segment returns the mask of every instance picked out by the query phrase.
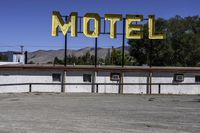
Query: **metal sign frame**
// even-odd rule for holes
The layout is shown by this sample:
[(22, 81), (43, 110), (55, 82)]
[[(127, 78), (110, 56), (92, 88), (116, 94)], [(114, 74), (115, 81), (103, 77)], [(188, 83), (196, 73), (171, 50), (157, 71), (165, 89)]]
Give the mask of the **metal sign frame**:
[[(122, 36), (122, 56), (121, 67), (124, 67), (125, 63), (124, 65), (125, 48), (125, 35), (126, 35), (125, 30), (125, 26), (126, 22), (125, 19), (127, 18), (123, 18), (122, 21), (123, 25), (122, 30), (122, 32), (117, 32), (116, 35), (118, 35)], [(67, 54), (68, 40), (67, 42), (68, 38), (68, 33), (71, 33), (71, 31), (68, 31), (64, 37), (65, 38), (64, 41), (65, 48), (64, 49), (64, 66), (67, 66)], [(83, 34), (82, 27), (83, 16), (78, 16), (78, 23), (79, 27), (77, 33), (79, 34)], [(98, 38), (95, 38), (95, 57), (94, 66), (97, 67), (97, 59), (98, 49), (97, 44), (98, 46)], [(109, 35), (110, 33), (111, 32), (106, 32), (106, 22), (104, 17), (101, 17), (101, 20), (103, 20), (103, 33), (101, 30), (100, 34), (105, 35)], [(149, 63), (148, 61), (150, 68), (152, 65), (152, 48), (153, 40), (151, 40), (149, 56)], [(62, 16), (62, 19), (63, 17), (66, 22), (68, 20), (69, 16)], [(143, 21), (147, 21), (148, 24), (148, 18), (144, 18)], [(60, 29), (59, 32), (61, 32)], [(137, 25), (137, 22), (136, 23)]]

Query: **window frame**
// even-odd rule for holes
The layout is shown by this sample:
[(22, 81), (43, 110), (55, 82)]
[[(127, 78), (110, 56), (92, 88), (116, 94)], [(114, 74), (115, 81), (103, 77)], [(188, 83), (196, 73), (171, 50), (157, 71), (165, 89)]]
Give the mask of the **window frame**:
[[(175, 73), (173, 79), (174, 82), (183, 82), (184, 80), (184, 74), (180, 73)], [(181, 80), (177, 80), (177, 76), (183, 76), (183, 79)]]
[(52, 73), (52, 81), (55, 82), (61, 82), (61, 73)]
[[(120, 81), (121, 75), (121, 73), (115, 72), (111, 72), (110, 75), (110, 81)], [(112, 77), (114, 76), (117, 75), (119, 76), (119, 79), (117, 80), (114, 78)]]
[[(195, 75), (195, 83), (200, 83), (200, 75)], [(198, 78), (199, 81), (197, 81), (197, 76)]]
[[(85, 74), (87, 73), (83, 74), (83, 82), (91, 83), (92, 81), (92, 74)], [(89, 79), (88, 80), (88, 78), (89, 78)]]

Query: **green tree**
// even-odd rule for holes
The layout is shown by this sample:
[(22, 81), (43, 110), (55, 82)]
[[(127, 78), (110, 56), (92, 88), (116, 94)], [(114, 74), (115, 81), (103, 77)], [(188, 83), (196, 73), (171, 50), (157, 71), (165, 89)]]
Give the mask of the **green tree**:
[[(111, 53), (111, 54), (108, 53), (105, 58), (105, 64), (108, 65), (122, 65), (122, 54), (121, 50), (118, 50), (113, 48), (112, 52)], [(125, 52), (124, 59), (124, 64), (127, 65), (132, 65), (134, 62), (133, 58), (131, 57), (126, 53)]]
[[(129, 45), (131, 46), (130, 51), (130, 55), (136, 59), (137, 65), (149, 64), (150, 50), (152, 51), (152, 65), (157, 66), (195, 66), (199, 65), (200, 59), (200, 46), (200, 19), (198, 16), (188, 17), (183, 18), (179, 16), (176, 16), (168, 20), (165, 20), (161, 18), (157, 19), (156, 24), (156, 31), (165, 31), (167, 34), (167, 39), (165, 40), (153, 40), (152, 42), (148, 39), (147, 24), (144, 25), (144, 39), (140, 40), (128, 40)], [(152, 47), (150, 47), (151, 45), (152, 43)]]
[(54, 64), (64, 64), (63, 60), (58, 59), (58, 57), (55, 57), (54, 60)]
[(28, 64), (36, 64), (32, 61), (29, 61)]
[(0, 61), (7, 61), (8, 59), (8, 57), (7, 56), (0, 53)]

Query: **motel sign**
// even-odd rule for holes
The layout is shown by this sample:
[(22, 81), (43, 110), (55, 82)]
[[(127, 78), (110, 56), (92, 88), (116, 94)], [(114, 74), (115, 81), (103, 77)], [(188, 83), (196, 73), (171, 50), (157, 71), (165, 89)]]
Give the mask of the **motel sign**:
[[(53, 11), (52, 16), (52, 36), (58, 36), (59, 29), (59, 27), (62, 32), (64, 36), (66, 35), (69, 30), (71, 30), (71, 35), (72, 37), (76, 37), (78, 32), (78, 13), (76, 12), (72, 12), (69, 18), (65, 23), (62, 17), (58, 11)], [(86, 37), (93, 38), (98, 38), (101, 32), (101, 17), (96, 13), (86, 13), (83, 18), (83, 33)], [(137, 23), (142, 21), (144, 20), (143, 15), (126, 15), (125, 22), (125, 26), (126, 32), (125, 34), (127, 39), (143, 39), (143, 25)], [(106, 14), (104, 15), (105, 21), (110, 21), (110, 36), (111, 40), (116, 38), (117, 30), (117, 22), (122, 21), (124, 17), (120, 14)], [(148, 38), (151, 39), (163, 39), (167, 38), (165, 33), (160, 33), (156, 32), (155, 27), (155, 16), (153, 15), (149, 15), (148, 18)], [(90, 25), (92, 20), (94, 23), (94, 25)], [(90, 26), (92, 26), (94, 26), (92, 31)], [(132, 24), (135, 22), (137, 24)]]

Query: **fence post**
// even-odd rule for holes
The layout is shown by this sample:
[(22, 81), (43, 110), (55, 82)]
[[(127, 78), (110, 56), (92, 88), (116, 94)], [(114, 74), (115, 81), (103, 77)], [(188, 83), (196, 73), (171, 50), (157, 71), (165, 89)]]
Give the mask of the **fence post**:
[(121, 74), (119, 84), (119, 89), (118, 93), (121, 94), (123, 94), (123, 84), (124, 80), (123, 82), (124, 76), (124, 72), (121, 72)]
[(158, 87), (158, 94), (162, 93), (161, 92), (161, 84), (159, 84)]
[(95, 87), (96, 80), (97, 72), (98, 71), (94, 71), (93, 75), (92, 76), (92, 93), (93, 93), (97, 91)]
[(29, 92), (32, 92), (32, 84), (29, 84)]
[(62, 76), (61, 89), (61, 93), (64, 93), (65, 91), (65, 83), (66, 71), (64, 71), (62, 72)]
[(98, 84), (96, 84), (96, 93), (98, 93)]

